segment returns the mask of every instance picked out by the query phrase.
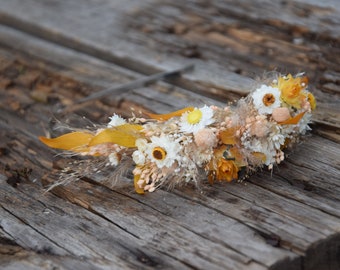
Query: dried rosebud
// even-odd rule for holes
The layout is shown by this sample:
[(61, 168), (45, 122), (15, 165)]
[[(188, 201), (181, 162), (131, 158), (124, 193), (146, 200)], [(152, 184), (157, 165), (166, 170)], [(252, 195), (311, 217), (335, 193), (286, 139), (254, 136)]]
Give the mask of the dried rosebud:
[(272, 115), (273, 119), (277, 122), (282, 122), (288, 120), (291, 116), (288, 108), (284, 107), (279, 107), (281, 108), (275, 108), (272, 113)]

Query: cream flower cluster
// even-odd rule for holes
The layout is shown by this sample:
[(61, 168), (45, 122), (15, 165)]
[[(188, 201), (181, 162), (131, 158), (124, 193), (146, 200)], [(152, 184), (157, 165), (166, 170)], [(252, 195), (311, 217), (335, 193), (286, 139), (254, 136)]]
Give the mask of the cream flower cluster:
[(42, 142), (51, 147), (77, 152), (83, 155), (103, 156), (107, 158), (107, 165), (120, 166), (127, 160), (132, 160), (135, 165), (133, 172), (135, 189), (137, 193), (151, 192), (161, 185), (173, 186), (191, 182), (198, 184), (206, 179), (210, 182), (240, 180), (256, 169), (265, 165), (271, 170), (274, 164), (280, 164), (284, 159), (284, 148), (298, 140), (300, 135), (308, 131), (312, 111), (316, 106), (314, 97), (307, 89), (308, 80), (300, 74), (295, 77), (291, 75), (284, 76), (278, 75), (274, 80), (259, 85), (254, 91), (231, 106), (219, 107), (215, 106), (189, 107), (182, 110), (163, 115), (156, 115), (150, 114), (150, 119), (142, 119), (134, 117), (126, 120), (117, 115), (112, 116), (106, 128), (100, 129), (94, 133), (88, 132), (77, 132), (66, 134), (54, 139), (40, 138)]

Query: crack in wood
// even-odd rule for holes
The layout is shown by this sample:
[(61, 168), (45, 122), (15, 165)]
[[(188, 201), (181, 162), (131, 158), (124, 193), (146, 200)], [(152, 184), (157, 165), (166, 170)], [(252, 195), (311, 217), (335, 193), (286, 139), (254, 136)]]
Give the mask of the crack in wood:
[[(24, 219), (20, 217), (14, 213), (10, 210), (5, 207), (6, 206), (1, 205), (1, 208), (9, 214), (16, 218), (17, 219), (21, 222), (29, 227), (37, 233), (48, 240), (49, 241), (60, 248), (66, 251), (67, 253), (72, 254), (72, 251), (66, 249), (61, 245), (60, 244), (38, 230), (28, 222)], [(53, 255), (52, 251), (50, 247), (44, 247), (42, 249), (38, 249), (34, 250), (38, 253), (43, 254), (51, 254)]]

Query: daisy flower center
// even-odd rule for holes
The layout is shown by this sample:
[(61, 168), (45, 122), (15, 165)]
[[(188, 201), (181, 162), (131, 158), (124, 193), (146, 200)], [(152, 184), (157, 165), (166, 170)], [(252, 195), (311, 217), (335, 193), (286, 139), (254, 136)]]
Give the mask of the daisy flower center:
[(155, 147), (152, 152), (152, 156), (157, 160), (161, 160), (161, 161), (165, 159), (167, 154), (167, 153), (163, 148), (159, 147)]
[(264, 105), (267, 106), (269, 106), (273, 104), (274, 102), (275, 104), (275, 98), (273, 94), (269, 93), (268, 93), (264, 95), (262, 100)]
[(198, 109), (196, 109), (194, 110), (187, 115), (187, 120), (189, 124), (196, 124), (200, 122), (202, 118), (202, 112)]

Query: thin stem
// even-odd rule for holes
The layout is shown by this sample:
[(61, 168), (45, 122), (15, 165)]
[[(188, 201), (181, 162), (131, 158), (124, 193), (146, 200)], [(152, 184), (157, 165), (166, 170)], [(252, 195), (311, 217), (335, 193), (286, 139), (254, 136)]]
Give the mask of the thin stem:
[(191, 64), (178, 69), (162, 72), (141, 78), (135, 80), (131, 82), (117, 86), (111, 87), (92, 94), (84, 98), (75, 101), (74, 104), (79, 104), (93, 100), (95, 100), (103, 97), (108, 95), (115, 94), (123, 93), (137, 88), (143, 87), (147, 85), (155, 82), (159, 80), (162, 80), (168, 77), (181, 74), (181, 73), (186, 72), (192, 70), (194, 66)]

